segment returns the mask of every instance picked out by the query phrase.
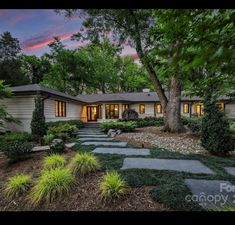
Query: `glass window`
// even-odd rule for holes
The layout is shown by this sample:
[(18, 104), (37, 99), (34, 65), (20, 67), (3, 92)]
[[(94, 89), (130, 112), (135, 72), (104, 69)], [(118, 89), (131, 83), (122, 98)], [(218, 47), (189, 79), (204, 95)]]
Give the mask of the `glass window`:
[(203, 105), (201, 104), (196, 104), (195, 108), (195, 112), (197, 116), (202, 116), (203, 114)]
[(188, 112), (189, 114), (189, 104), (185, 103), (184, 105), (183, 103), (183, 113), (187, 114)]
[(119, 105), (117, 104), (106, 104), (105, 107), (105, 111), (106, 119), (118, 119), (119, 117)]
[(161, 114), (162, 112), (162, 107), (160, 103), (156, 103), (155, 108), (155, 112)]
[(56, 99), (55, 104), (55, 116), (58, 117), (66, 117), (66, 102), (61, 101), (57, 101)]
[(145, 104), (140, 104), (139, 107), (139, 112), (140, 114), (144, 114), (145, 112)]
[(122, 112), (126, 111), (125, 110), (129, 108), (129, 104), (122, 104)]
[(217, 107), (222, 111), (224, 111), (224, 103), (216, 103)]

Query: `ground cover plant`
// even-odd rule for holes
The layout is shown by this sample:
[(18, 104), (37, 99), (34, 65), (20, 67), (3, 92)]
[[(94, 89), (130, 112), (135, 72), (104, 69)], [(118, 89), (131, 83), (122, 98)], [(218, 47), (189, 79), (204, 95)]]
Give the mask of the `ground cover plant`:
[(66, 162), (63, 156), (57, 154), (53, 154), (51, 155), (50, 155), (44, 158), (43, 163), (43, 169), (48, 170), (58, 168), (63, 168), (65, 166), (65, 162)]

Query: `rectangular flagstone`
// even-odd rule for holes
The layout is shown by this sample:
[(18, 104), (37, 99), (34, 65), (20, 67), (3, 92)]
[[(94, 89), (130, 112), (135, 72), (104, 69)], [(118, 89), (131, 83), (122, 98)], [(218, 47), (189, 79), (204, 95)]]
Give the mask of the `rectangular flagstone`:
[(130, 155), (150, 155), (150, 150), (148, 149), (129, 148), (107, 148), (97, 147), (99, 148), (95, 148), (92, 152), (94, 153), (109, 154), (113, 154)]
[(235, 176), (235, 167), (224, 167), (224, 168), (226, 171), (228, 173), (234, 176)]
[(77, 132), (77, 134), (105, 134), (103, 132), (99, 132), (89, 131), (83, 131), (85, 132), (81, 131), (83, 132)]
[(79, 141), (107, 141), (114, 140), (114, 138), (110, 138), (106, 137), (102, 138), (103, 137), (86, 137), (82, 138), (78, 138)]
[(75, 143), (67, 143), (64, 145), (68, 148), (71, 148), (75, 146), (77, 144)]
[(127, 142), (100, 142), (90, 141), (86, 141), (88, 142), (84, 142), (80, 145), (89, 145), (104, 146), (116, 146), (125, 147), (127, 144)]
[(32, 150), (33, 152), (44, 151), (50, 150), (50, 149), (49, 145), (45, 145), (47, 146), (35, 146)]
[(235, 186), (230, 183), (229, 181), (219, 180), (215, 180), (193, 179), (185, 179), (184, 181), (190, 190), (192, 192), (193, 196), (186, 196), (186, 200), (189, 201), (195, 201), (199, 203), (203, 208), (208, 209), (217, 209), (222, 207), (223, 208), (227, 206), (234, 205), (235, 201)]
[(167, 159), (163, 159), (143, 158), (125, 158), (123, 163), (123, 167), (120, 169), (134, 169), (132, 168), (141, 169), (146, 169), (165, 170), (169, 170), (199, 174), (214, 174), (214, 172), (199, 161), (197, 160), (185, 160)]
[(109, 137), (107, 135), (103, 134), (79, 134), (78, 137)]

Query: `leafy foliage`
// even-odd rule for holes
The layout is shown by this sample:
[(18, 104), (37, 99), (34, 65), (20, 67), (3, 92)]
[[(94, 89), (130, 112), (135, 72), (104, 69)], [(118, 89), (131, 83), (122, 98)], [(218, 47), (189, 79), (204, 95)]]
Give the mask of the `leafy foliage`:
[(129, 108), (125, 110), (122, 114), (122, 118), (126, 120), (135, 119), (139, 118), (138, 117), (138, 113), (133, 109), (129, 109)]
[(79, 129), (83, 127), (83, 122), (80, 120), (67, 120), (65, 121), (51, 121), (46, 123), (47, 128), (56, 126), (65, 124), (74, 125)]
[(60, 154), (64, 152), (65, 150), (65, 145), (64, 141), (61, 141), (54, 139), (54, 143), (53, 141), (51, 145), (50, 144), (50, 149), (48, 150), (47, 151), (48, 154), (58, 154), (56, 153)]
[(7, 198), (11, 200), (12, 199), (28, 191), (32, 183), (31, 181), (31, 177), (27, 175), (21, 174), (17, 175), (16, 175), (10, 178), (9, 179), (5, 185), (4, 191), (6, 195)]
[(202, 146), (209, 151), (216, 154), (222, 154), (234, 150), (234, 146), (229, 129), (229, 124), (224, 114), (218, 108), (215, 104), (213, 104), (207, 103), (204, 108), (204, 116), (202, 120), (201, 136), (200, 138)]
[(32, 189), (31, 193), (30, 194), (32, 204), (34, 205), (38, 204), (43, 201), (50, 202), (51, 202), (57, 198), (69, 192), (71, 188), (74, 183), (74, 177), (70, 171), (64, 168), (55, 168), (57, 169), (47, 170), (43, 171), (36, 184)]
[(99, 169), (100, 167), (100, 166), (99, 162), (95, 156), (90, 153), (77, 153), (72, 159), (68, 166), (68, 167), (72, 172), (74, 175), (79, 174), (83, 176), (90, 173), (95, 171)]
[(70, 136), (77, 131), (79, 130), (77, 129), (76, 125), (71, 125), (68, 123), (63, 123), (65, 124), (60, 124), (56, 126), (52, 126), (48, 128), (47, 134), (52, 134), (56, 136), (60, 135), (58, 134), (66, 133)]
[(49, 145), (50, 145), (55, 137), (55, 135), (51, 134), (46, 134), (48, 135), (44, 135), (43, 138), (44, 144)]
[(44, 158), (43, 163), (43, 167), (46, 171), (47, 170), (58, 168), (63, 168), (65, 165), (65, 160), (63, 156), (57, 154), (53, 154), (53, 155), (48, 156)]
[(192, 118), (187, 117), (183, 117), (181, 118), (183, 123), (183, 124), (188, 126), (191, 131), (195, 133), (200, 133), (201, 128), (202, 124), (202, 118), (198, 117), (190, 117)]
[(104, 122), (100, 124), (99, 125), (102, 131), (107, 132), (108, 132), (109, 129), (113, 129), (117, 130), (119, 129), (123, 132), (130, 132), (134, 130), (137, 126), (137, 123), (133, 121), (121, 122), (111, 121), (107, 121), (109, 122)]
[(137, 125), (137, 127), (141, 127), (154, 126), (162, 126), (164, 125), (164, 121), (163, 117), (144, 117), (146, 118), (130, 119), (121, 119), (118, 121), (123, 122), (132, 121), (136, 123)]
[(19, 141), (24, 142), (28, 142), (32, 141), (32, 135), (26, 132), (10, 132), (12, 133), (7, 133), (3, 135), (0, 136), (0, 141), (1, 143), (6, 142)]
[(120, 175), (116, 172), (118, 171), (114, 171), (110, 172), (106, 172), (106, 174), (104, 175), (102, 180), (100, 184), (100, 195), (103, 200), (107, 201), (111, 201), (119, 198), (126, 194), (128, 189), (127, 190), (127, 185), (125, 181), (121, 179)]

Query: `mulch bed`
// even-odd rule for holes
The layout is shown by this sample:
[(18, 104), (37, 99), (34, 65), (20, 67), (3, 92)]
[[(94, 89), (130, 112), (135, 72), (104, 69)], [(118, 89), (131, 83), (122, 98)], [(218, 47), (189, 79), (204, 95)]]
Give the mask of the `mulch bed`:
[[(12, 201), (5, 199), (2, 187), (9, 177), (13, 176), (19, 173), (23, 173), (31, 175), (34, 179), (38, 177), (42, 166), (42, 160), (46, 153), (42, 152), (38, 153), (34, 153), (31, 158), (8, 166), (6, 159), (0, 159), (0, 207), (0, 211), (13, 211), (17, 210), (30, 211), (79, 211), (159, 211), (168, 210), (160, 204), (153, 201), (149, 193), (149, 192), (153, 187), (146, 186), (135, 188), (130, 188), (129, 194), (122, 199), (120, 199), (114, 202), (104, 204), (99, 197), (98, 192), (98, 185), (104, 172), (100, 171), (87, 176), (88, 177), (77, 177), (78, 184), (73, 187), (69, 194), (57, 199), (53, 202), (48, 204), (47, 203), (43, 203), (33, 208), (29, 203), (28, 196), (24, 195), (16, 198)], [(68, 151), (64, 156), (68, 160), (76, 153), (72, 151)]]

